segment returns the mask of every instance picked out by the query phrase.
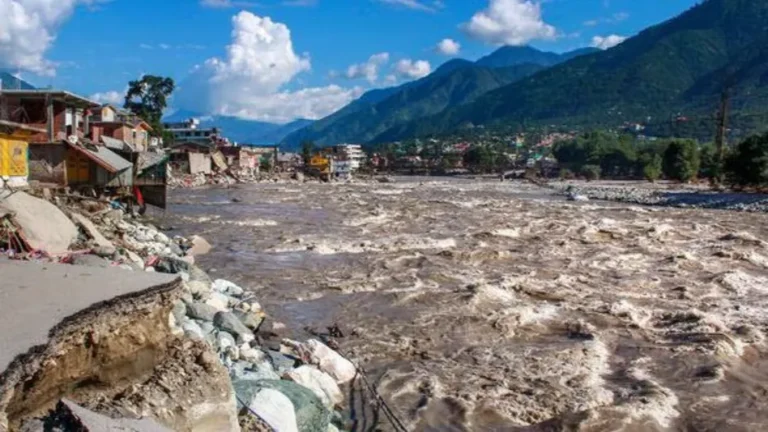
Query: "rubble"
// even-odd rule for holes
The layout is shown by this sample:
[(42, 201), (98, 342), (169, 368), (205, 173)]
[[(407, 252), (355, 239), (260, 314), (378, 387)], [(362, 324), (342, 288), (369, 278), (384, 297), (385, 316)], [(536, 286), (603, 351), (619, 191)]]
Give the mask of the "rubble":
[(21, 191), (12, 192), (8, 191), (0, 191), (0, 214), (9, 214), (23, 234), (23, 240), (35, 251), (44, 251), (52, 255), (65, 253), (69, 250), (69, 246), (77, 239), (78, 232), (76, 227), (72, 222), (59, 208), (45, 200), (40, 199)]
[[(21, 266), (52, 266), (78, 276), (69, 281), (75, 283), (87, 275), (102, 275), (104, 286), (120, 286), (148, 278), (169, 278), (174, 281), (173, 296), (147, 297), (146, 301), (125, 305), (123, 300), (113, 300), (116, 307), (138, 308), (135, 312), (124, 312), (120, 318), (104, 307), (82, 315), (75, 330), (59, 326), (67, 334), (92, 331), (91, 337), (99, 337), (90, 350), (107, 343), (109, 348), (99, 348), (99, 361), (119, 363), (123, 357), (119, 350), (129, 350), (133, 358), (139, 353), (137, 345), (152, 344), (158, 350), (141, 374), (130, 368), (108, 380), (94, 377), (93, 388), (74, 385), (91, 374), (110, 373), (103, 364), (91, 364), (95, 369), (79, 370), (68, 367), (65, 375), (55, 372), (63, 366), (61, 355), (92, 356), (88, 350), (76, 351), (51, 333), (59, 360), (30, 362), (0, 393), (12, 391), (16, 383), (38, 381), (40, 391), (31, 386), (29, 395), (1, 399), (13, 407), (9, 425), (13, 431), (23, 422), (34, 427), (44, 419), (44, 407), (53, 408), (59, 418), (79, 425), (80, 430), (111, 430), (113, 426), (136, 431), (152, 430), (133, 420), (112, 420), (116, 418), (153, 418), (160, 429), (189, 430), (204, 422), (208, 430), (235, 431), (242, 425), (248, 430), (328, 431), (336, 428), (345, 397), (338, 385), (355, 378), (356, 366), (319, 341), (300, 342), (282, 341), (300, 346), (300, 357), (272, 350), (280, 346), (279, 335), (272, 330), (285, 326), (270, 322), (253, 294), (226, 279), (213, 280), (194, 263), (194, 256), (207, 253), (212, 246), (201, 237), (170, 237), (110, 201), (48, 196), (58, 204), (18, 192), (16, 198), (0, 201), (15, 232), (40, 252), (33, 253), (8, 240), (9, 257), (29, 261)], [(62, 390), (42, 398), (48, 373)], [(79, 388), (74, 402), (61, 399), (73, 388)], [(63, 295), (82, 289), (80, 285), (58, 292)], [(4, 405), (0, 401), (0, 432), (3, 428)], [(110, 329), (109, 333), (93, 332), (94, 328)], [(44, 365), (45, 375), (33, 372)], [(12, 330), (6, 336), (18, 339)], [(108, 298), (111, 290), (100, 290)], [(111, 379), (123, 378), (119, 384)], [(87, 301), (79, 292), (77, 298)]]

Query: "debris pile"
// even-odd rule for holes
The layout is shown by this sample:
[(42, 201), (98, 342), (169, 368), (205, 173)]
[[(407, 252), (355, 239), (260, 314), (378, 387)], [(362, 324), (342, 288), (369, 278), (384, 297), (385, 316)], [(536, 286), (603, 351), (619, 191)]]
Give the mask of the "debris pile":
[[(181, 359), (197, 346), (209, 346), (209, 351), (201, 350), (189, 366), (175, 372), (172, 368), (155, 368), (156, 377), (131, 392), (120, 392), (120, 404), (108, 398), (109, 388), (105, 390), (101, 401), (83, 404), (91, 413), (85, 415), (75, 403), (64, 400), (48, 415), (74, 422), (100, 421), (97, 413), (124, 418), (127, 411), (135, 417), (149, 416), (166, 426), (176, 428), (180, 424), (176, 418), (164, 418), (157, 413), (179, 411), (170, 393), (166, 407), (149, 406), (160, 400), (167, 391), (163, 389), (174, 376), (189, 374), (194, 368), (201, 368), (196, 373), (205, 374), (207, 370), (198, 359), (207, 356), (226, 368), (236, 397), (231, 401), (233, 411), (236, 407), (242, 430), (331, 431), (344, 427), (341, 410), (345, 401), (341, 386), (355, 379), (357, 371), (353, 364), (320, 340), (311, 340), (305, 343), (283, 338), (285, 325), (268, 321), (266, 314), (254, 296), (236, 284), (223, 279), (212, 280), (195, 262), (195, 257), (208, 252), (212, 246), (202, 237), (168, 236), (157, 228), (145, 223), (116, 203), (71, 196), (52, 197), (56, 203), (17, 191), (13, 196), (0, 198), (0, 247), (9, 258), (36, 261), (45, 261), (92, 267), (117, 267), (126, 271), (115, 271), (115, 276), (131, 278), (131, 272), (155, 272), (179, 275), (184, 290), (170, 311), (167, 320), (169, 331), (174, 337), (196, 344), (177, 350)], [(34, 421), (53, 421), (37, 416)], [(82, 415), (93, 416), (94, 420), (84, 419)], [(329, 336), (325, 341), (334, 345)]]

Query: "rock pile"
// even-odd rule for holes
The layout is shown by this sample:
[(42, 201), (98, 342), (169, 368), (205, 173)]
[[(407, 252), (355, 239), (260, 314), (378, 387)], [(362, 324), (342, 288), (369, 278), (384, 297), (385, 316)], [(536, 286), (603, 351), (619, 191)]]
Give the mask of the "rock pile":
[(577, 186), (571, 185), (555, 184), (554, 186), (557, 191), (570, 199), (574, 196), (583, 197), (580, 201), (589, 199), (621, 202), (632, 204), (683, 208), (728, 210), (752, 212), (768, 212), (768, 195), (759, 193), (713, 192), (714, 191), (685, 189), (673, 190), (661, 190), (638, 182), (638, 186), (608, 186), (581, 184)]
[(303, 343), (287, 339), (279, 340), (273, 332), (261, 330), (267, 317), (260, 305), (240, 287), (233, 283), (222, 279), (211, 281), (202, 274), (181, 273), (190, 294), (176, 304), (169, 319), (175, 331), (188, 337), (205, 341), (217, 352), (221, 361), (229, 371), (235, 392), (243, 430), (256, 430), (254, 424), (264, 423), (274, 430), (285, 431), (330, 431), (342, 426), (340, 410), (344, 403), (344, 395), (340, 387), (354, 379), (357, 372), (352, 363), (318, 340), (313, 340)]

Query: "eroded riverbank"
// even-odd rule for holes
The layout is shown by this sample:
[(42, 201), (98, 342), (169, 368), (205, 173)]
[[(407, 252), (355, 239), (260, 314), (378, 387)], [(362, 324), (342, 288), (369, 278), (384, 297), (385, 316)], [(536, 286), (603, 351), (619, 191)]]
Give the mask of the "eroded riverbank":
[(766, 215), (718, 211), (652, 208), (610, 203), (570, 203), (532, 186), (515, 183), (451, 181), (337, 185), (254, 185), (228, 189), (175, 191), (166, 224), (175, 226), (181, 234), (200, 233), (215, 246), (211, 254), (201, 257), (198, 264), (257, 292), (264, 309), (299, 335), (305, 326), (321, 329), (338, 322), (346, 332), (341, 348), (357, 360), (378, 380), (378, 388), (410, 430), (514, 430), (535, 425), (581, 425), (582, 430), (757, 430), (768, 426), (764, 388), (768, 382), (765, 349), (768, 249)]

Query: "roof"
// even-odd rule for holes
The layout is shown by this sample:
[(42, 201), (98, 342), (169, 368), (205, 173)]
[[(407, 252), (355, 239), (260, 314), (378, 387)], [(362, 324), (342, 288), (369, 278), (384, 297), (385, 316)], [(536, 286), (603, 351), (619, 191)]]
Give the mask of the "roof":
[(46, 130), (42, 128), (37, 128), (29, 126), (25, 124), (9, 121), (4, 120), (0, 120), (0, 127), (13, 128), (26, 131), (37, 133), (46, 133)]
[(85, 145), (83, 144), (73, 144), (66, 142), (70, 147), (92, 160), (100, 166), (111, 173), (117, 173), (132, 168), (133, 164), (129, 161), (124, 159), (106, 147), (92, 144)]
[(168, 160), (168, 155), (164, 153), (149, 152), (145, 152), (140, 154), (138, 161), (139, 169), (138, 168), (139, 173), (140, 173), (152, 167), (165, 162)]
[(63, 101), (72, 103), (79, 106), (91, 108), (101, 106), (99, 103), (67, 91), (51, 89), (0, 89), (0, 95), (8, 95), (29, 98), (43, 98), (49, 96)]
[(299, 154), (295, 153), (279, 153), (277, 157), (278, 162), (292, 162), (297, 159), (301, 158)]
[(125, 141), (114, 138), (107, 136), (102, 135), (100, 138), (106, 147), (112, 150), (126, 152), (134, 152), (136, 151), (135, 147)]

